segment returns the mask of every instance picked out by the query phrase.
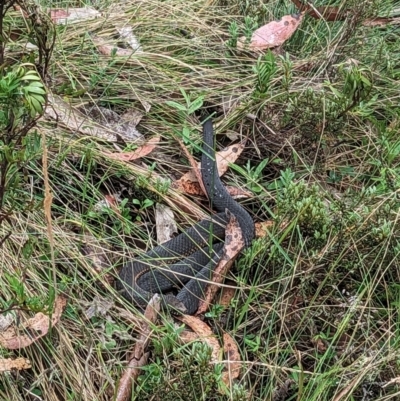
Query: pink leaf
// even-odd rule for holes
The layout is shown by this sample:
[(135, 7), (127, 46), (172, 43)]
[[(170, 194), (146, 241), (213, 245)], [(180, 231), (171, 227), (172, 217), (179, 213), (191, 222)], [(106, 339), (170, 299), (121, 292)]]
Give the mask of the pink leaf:
[(303, 18), (303, 14), (285, 15), (280, 21), (273, 21), (259, 28), (253, 33), (250, 45), (250, 49), (255, 50), (262, 50), (282, 45), (285, 41), (289, 39), (299, 26)]

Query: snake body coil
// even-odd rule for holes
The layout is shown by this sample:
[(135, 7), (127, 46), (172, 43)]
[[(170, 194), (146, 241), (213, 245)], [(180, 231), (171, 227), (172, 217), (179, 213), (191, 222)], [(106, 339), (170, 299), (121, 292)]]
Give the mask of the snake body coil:
[(124, 297), (143, 308), (155, 293), (162, 293), (175, 288), (182, 288), (177, 295), (163, 295), (163, 303), (188, 314), (195, 313), (208, 281), (223, 252), (223, 241), (225, 234), (225, 228), (228, 221), (227, 210), (236, 217), (241, 228), (246, 248), (254, 238), (254, 224), (250, 215), (229, 194), (220, 180), (217, 169), (215, 159), (213, 126), (211, 119), (203, 123), (203, 152), (201, 162), (202, 179), (212, 207), (220, 213), (203, 220), (169, 241), (152, 249), (140, 259), (126, 263), (120, 272), (117, 287)]

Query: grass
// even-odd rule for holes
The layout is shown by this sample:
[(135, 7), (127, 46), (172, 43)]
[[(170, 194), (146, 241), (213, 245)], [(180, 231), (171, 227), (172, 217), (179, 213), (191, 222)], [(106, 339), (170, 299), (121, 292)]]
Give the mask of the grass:
[[(400, 369), (399, 304), (400, 300), (398, 220), (400, 177), (399, 49), (398, 26), (366, 27), (361, 22), (371, 15), (387, 16), (400, 5), (395, 2), (344, 1), (335, 3), (353, 9), (352, 17), (344, 22), (327, 22), (307, 17), (292, 38), (277, 53), (258, 56), (231, 46), (236, 36), (248, 36), (252, 28), (296, 11), (290, 1), (166, 1), (120, 1), (118, 14), (112, 15), (117, 5), (105, 0), (96, 3), (103, 16), (91, 21), (57, 28), (57, 37), (49, 68), (48, 88), (78, 107), (92, 102), (120, 113), (133, 109), (145, 114), (138, 128), (148, 138), (159, 134), (163, 140), (156, 151), (137, 164), (118, 162), (105, 156), (103, 151), (114, 151), (113, 145), (69, 131), (64, 125), (42, 118), (18, 147), (25, 155), (8, 179), (2, 210), (13, 210), (8, 221), (2, 220), (1, 234), (12, 233), (2, 246), (0, 276), (1, 310), (10, 309), (16, 323), (52, 307), (52, 292), (68, 295), (69, 303), (61, 321), (44, 337), (25, 349), (14, 351), (1, 349), (2, 358), (28, 357), (33, 369), (0, 375), (0, 400), (113, 400), (118, 380), (125, 365), (125, 356), (140, 333), (140, 313), (116, 293), (106, 280), (124, 261), (133, 258), (155, 244), (154, 208), (157, 201), (171, 206), (182, 229), (193, 222), (181, 205), (179, 195), (168, 183), (188, 170), (188, 162), (173, 137), (181, 135), (185, 123), (190, 129), (187, 147), (192, 151), (201, 140), (194, 119), (167, 105), (170, 100), (185, 104), (181, 89), (194, 100), (200, 96), (218, 108), (231, 97), (240, 101), (217, 122), (218, 133), (237, 132), (250, 138), (245, 152), (223, 181), (252, 191), (254, 197), (241, 201), (257, 222), (273, 219), (274, 223), (265, 238), (259, 238), (238, 262), (230, 275), (238, 288), (229, 308), (207, 320), (216, 333), (229, 332), (237, 342), (243, 363), (242, 376), (228, 395), (219, 394), (220, 366), (209, 364), (209, 350), (201, 344), (180, 345), (176, 326), (166, 320), (153, 329), (150, 361), (133, 393), (132, 400), (288, 400), (357, 401), (398, 399)], [(131, 25), (144, 51), (127, 58), (101, 56), (92, 39), (98, 35), (114, 44), (115, 26)], [(53, 192), (52, 219), (54, 242), (54, 267), (43, 207), (44, 191), (42, 133), (49, 153), (49, 184)], [(117, 192), (125, 202), (118, 212), (95, 207), (106, 195)], [(99, 269), (82, 250), (84, 243), (103, 255), (105, 268)], [(190, 208), (205, 211), (206, 205), (188, 196)], [(97, 314), (88, 318), (87, 311), (93, 304), (98, 306)], [(64, 2), (56, 6), (83, 6), (83, 2)], [(218, 136), (219, 146), (230, 142), (225, 136)], [(18, 62), (17, 51), (11, 54), (12, 63)]]

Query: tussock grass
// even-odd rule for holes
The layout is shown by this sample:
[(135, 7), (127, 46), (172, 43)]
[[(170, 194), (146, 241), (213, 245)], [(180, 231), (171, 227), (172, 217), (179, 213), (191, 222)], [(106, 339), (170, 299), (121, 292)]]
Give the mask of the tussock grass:
[[(124, 356), (140, 333), (140, 313), (118, 296), (106, 279), (125, 261), (140, 254), (155, 243), (153, 206), (141, 210), (132, 200), (162, 202), (172, 206), (182, 228), (193, 223), (186, 210), (182, 210), (177, 192), (160, 179), (175, 179), (189, 168), (173, 137), (181, 133), (185, 119), (165, 101), (183, 102), (182, 89), (194, 99), (201, 95), (211, 105), (220, 106), (230, 97), (240, 101), (217, 122), (218, 133), (237, 132), (250, 137), (248, 149), (238, 163), (243, 169), (232, 169), (224, 181), (253, 191), (254, 197), (242, 202), (258, 222), (273, 218), (275, 225), (247, 251), (231, 274), (237, 285), (237, 293), (229, 309), (208, 319), (216, 331), (227, 330), (238, 343), (244, 363), (243, 374), (229, 396), (218, 394), (219, 368), (208, 364), (208, 351), (199, 345), (183, 346), (177, 342), (176, 328), (166, 321), (153, 331), (151, 364), (147, 367), (132, 399), (231, 400), (396, 400), (399, 396), (399, 298), (399, 151), (399, 42), (397, 25), (373, 28), (360, 24), (369, 15), (386, 15), (397, 6), (391, 2), (343, 1), (343, 7), (353, 7), (353, 16), (344, 22), (329, 23), (308, 18), (275, 58), (275, 71), (268, 82), (267, 58), (260, 61), (252, 53), (227, 46), (232, 21), (236, 21), (242, 36), (251, 24), (257, 26), (295, 11), (290, 1), (249, 2), (146, 0), (96, 3), (104, 16), (84, 23), (57, 28), (58, 34), (50, 69), (49, 89), (79, 106), (95, 103), (121, 113), (132, 108), (145, 114), (139, 128), (145, 136), (159, 135), (163, 138), (158, 150), (138, 164), (115, 162), (101, 152), (114, 150), (113, 145), (76, 134), (43, 118), (30, 136), (29, 160), (24, 164), (25, 180), (21, 183), (10, 225), (4, 222), (0, 229), (13, 235), (2, 245), (0, 279), (2, 310), (14, 305), (14, 318), (24, 319), (49, 306), (51, 289), (69, 297), (68, 309), (49, 335), (25, 349), (14, 352), (2, 350), (2, 357), (27, 356), (32, 363), (32, 370), (1, 375), (0, 400), (111, 400), (125, 362)], [(127, 58), (101, 56), (92, 40), (97, 35), (114, 45), (115, 26), (131, 25), (144, 51)], [(57, 281), (53, 283), (49, 244), (42, 203), (44, 199), (40, 136), (43, 131), (47, 136), (50, 182), (54, 197), (52, 211)], [(95, 206), (107, 194), (119, 192), (127, 202), (118, 215), (110, 209), (96, 210)], [(358, 87), (357, 100), (348, 85), (350, 72), (361, 72), (372, 84)], [(104, 268), (99, 270), (81, 250), (85, 243), (104, 255)], [(191, 148), (200, 141), (195, 119), (189, 117)], [(10, 276), (22, 281), (25, 297), (19, 300)], [(196, 211), (207, 210), (195, 198), (187, 201)], [(85, 313), (92, 304), (101, 306), (91, 319)], [(266, 157), (269, 161), (258, 176), (254, 170)], [(81, 2), (63, 2), (60, 6), (82, 6)], [(229, 141), (219, 137), (221, 145)]]

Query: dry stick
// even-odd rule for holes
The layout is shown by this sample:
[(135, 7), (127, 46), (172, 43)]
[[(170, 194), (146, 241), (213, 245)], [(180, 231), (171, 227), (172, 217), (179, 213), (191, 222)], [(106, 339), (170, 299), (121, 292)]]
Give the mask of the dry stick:
[(142, 333), (136, 343), (133, 351), (133, 355), (129, 362), (127, 367), (119, 382), (115, 401), (126, 401), (131, 398), (132, 382), (135, 382), (141, 373), (141, 369), (148, 361), (149, 352), (146, 352), (150, 338), (151, 330), (150, 324), (156, 322), (160, 308), (160, 298), (158, 294), (155, 294), (148, 304), (144, 313)]
[(45, 191), (44, 204), (44, 211), (50, 248), (51, 263), (52, 267), (53, 283), (53, 287), (54, 291), (53, 296), (55, 299), (56, 293), (56, 272), (54, 250), (54, 240), (52, 227), (51, 208), (53, 197), (51, 191), (49, 182), (48, 169), (48, 162), (46, 142), (46, 138), (44, 133), (42, 131), (42, 141), (43, 153), (42, 157), (43, 171), (43, 175)]
[(328, 21), (344, 21), (346, 18), (349, 11), (348, 9), (343, 9), (339, 7), (335, 6), (331, 6), (313, 7), (308, 4), (306, 4), (299, 0), (291, 0), (296, 6), (300, 12), (305, 12), (312, 17), (316, 19), (320, 19), (322, 18)]
[(231, 215), (228, 223), (226, 227), (225, 242), (223, 252), (224, 252), (218, 264), (214, 270), (212, 279), (205, 291), (205, 298), (200, 300), (199, 307), (196, 313), (196, 316), (207, 311), (219, 287), (219, 285), (224, 279), (236, 259), (244, 247), (244, 242), (241, 229), (235, 216)]

